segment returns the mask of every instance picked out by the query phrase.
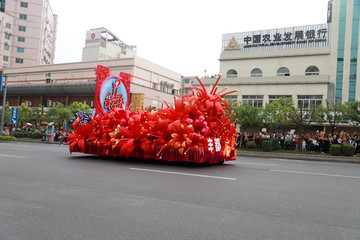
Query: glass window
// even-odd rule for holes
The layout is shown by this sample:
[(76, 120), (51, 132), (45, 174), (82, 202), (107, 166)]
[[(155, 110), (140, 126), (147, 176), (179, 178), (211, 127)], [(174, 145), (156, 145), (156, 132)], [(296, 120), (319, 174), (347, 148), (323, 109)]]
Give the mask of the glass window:
[(5, 39), (10, 40), (10, 36), (11, 36), (9, 33), (5, 33)]
[(11, 24), (10, 23), (6, 23), (6, 28), (11, 29)]
[(285, 67), (281, 67), (283, 68), (279, 68), (277, 72), (277, 76), (290, 76), (290, 71)]
[(28, 3), (24, 2), (20, 2), (20, 6), (26, 8), (28, 8)]
[(277, 100), (281, 98), (283, 99), (286, 98), (290, 98), (293, 96), (289, 95), (269, 95), (269, 103), (270, 103), (275, 100)]
[(237, 76), (237, 72), (233, 69), (232, 69), (228, 71), (226, 75), (227, 78), (236, 78)]
[(23, 14), (22, 15), (21, 13), (19, 18), (23, 20), (27, 20), (27, 15)]
[(9, 45), (5, 44), (4, 46), (4, 50), (9, 50)]
[(15, 62), (18, 63), (22, 64), (23, 63), (23, 59), (18, 58), (17, 57)]
[(298, 95), (298, 107), (308, 108), (314, 106), (318, 106), (322, 104), (322, 95)]
[(311, 66), (307, 68), (305, 74), (306, 75), (319, 75), (319, 69), (315, 66)]
[(3, 61), (8, 61), (9, 57), (7, 56), (3, 56)]
[(24, 48), (22, 48), (18, 47), (17, 50), (17, 52), (24, 53)]
[(251, 77), (262, 77), (262, 71), (258, 68), (256, 68), (252, 70), (251, 73)]
[(18, 42), (25, 42), (25, 37), (18, 37)]
[(26, 32), (26, 27), (24, 26), (19, 26), (18, 29), (20, 31)]
[(250, 105), (257, 107), (262, 107), (263, 105), (263, 95), (243, 95), (242, 98), (242, 104), (245, 105), (249, 104)]

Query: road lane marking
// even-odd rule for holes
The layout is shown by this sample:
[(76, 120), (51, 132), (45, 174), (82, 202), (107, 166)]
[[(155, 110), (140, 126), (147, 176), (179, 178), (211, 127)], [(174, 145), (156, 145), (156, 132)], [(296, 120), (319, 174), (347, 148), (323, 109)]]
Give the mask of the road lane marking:
[(17, 158), (22, 158), (23, 159), (28, 157), (20, 156), (10, 155), (0, 154), (0, 156), (6, 157)]
[(311, 172), (306, 172), (294, 171), (282, 170), (270, 169), (269, 171), (275, 172), (288, 173), (300, 174), (309, 175), (325, 176), (334, 177), (348, 178), (355, 179), (360, 179), (360, 176), (350, 176), (346, 175), (330, 174), (321, 173)]
[(33, 151), (34, 152), (39, 150), (30, 149), (22, 148), (12, 148), (4, 147), (0, 147), (0, 149), (12, 150), (21, 151)]
[(200, 177), (209, 178), (220, 179), (224, 180), (228, 180), (235, 181), (236, 179), (237, 178), (224, 177), (218, 176), (204, 175), (194, 174), (178, 172), (166, 171), (150, 169), (134, 168), (130, 168), (130, 170), (143, 171), (152, 172), (161, 173), (172, 174), (188, 176)]
[(251, 165), (266, 166), (278, 166), (275, 164), (270, 164), (256, 163), (244, 162), (236, 161), (236, 163), (238, 163), (247, 165)]

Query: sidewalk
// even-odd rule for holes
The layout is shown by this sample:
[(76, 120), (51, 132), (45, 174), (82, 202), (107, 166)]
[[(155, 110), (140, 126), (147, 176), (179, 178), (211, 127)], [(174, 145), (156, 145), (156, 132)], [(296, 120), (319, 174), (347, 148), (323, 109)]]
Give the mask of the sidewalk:
[(321, 155), (302, 154), (290, 153), (289, 154), (285, 153), (263, 152), (253, 152), (241, 150), (241, 151), (237, 150), (237, 156), (242, 157), (262, 157), (269, 158), (290, 159), (297, 160), (314, 161), (318, 161), (337, 162), (356, 163), (360, 163), (360, 157), (336, 156), (332, 156), (327, 154)]

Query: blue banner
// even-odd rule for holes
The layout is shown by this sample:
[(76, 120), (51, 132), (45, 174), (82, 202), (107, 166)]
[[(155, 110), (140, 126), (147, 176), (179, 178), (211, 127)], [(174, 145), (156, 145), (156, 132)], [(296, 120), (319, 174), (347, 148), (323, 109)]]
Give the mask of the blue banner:
[(18, 118), (18, 108), (16, 107), (12, 107), (11, 110), (11, 116), (10, 123), (13, 124), (17, 124)]

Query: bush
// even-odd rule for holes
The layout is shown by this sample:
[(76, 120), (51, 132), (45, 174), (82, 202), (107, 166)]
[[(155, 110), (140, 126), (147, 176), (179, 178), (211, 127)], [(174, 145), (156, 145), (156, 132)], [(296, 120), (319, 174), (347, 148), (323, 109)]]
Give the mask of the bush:
[(13, 136), (17, 138), (26, 138), (41, 139), (45, 134), (38, 132), (13, 132)]
[(273, 138), (269, 139), (272, 141), (272, 150), (279, 150), (280, 149), (280, 145), (279, 140), (278, 138)]
[(39, 132), (31, 132), (30, 137), (34, 139), (41, 139), (43, 135), (46, 135)]
[(257, 147), (256, 143), (253, 141), (248, 141), (247, 143), (246, 141), (246, 145), (245, 148), (248, 149), (256, 149)]
[(341, 156), (342, 154), (342, 145), (340, 144), (332, 144), (330, 147), (330, 154), (334, 156)]
[(344, 156), (354, 156), (355, 152), (355, 146), (348, 143), (344, 143), (342, 146), (342, 152)]
[(16, 141), (17, 139), (15, 137), (11, 136), (0, 136), (0, 141)]
[(263, 142), (262, 141), (261, 147), (263, 151), (268, 152), (272, 151), (272, 141), (268, 140), (267, 140)]

